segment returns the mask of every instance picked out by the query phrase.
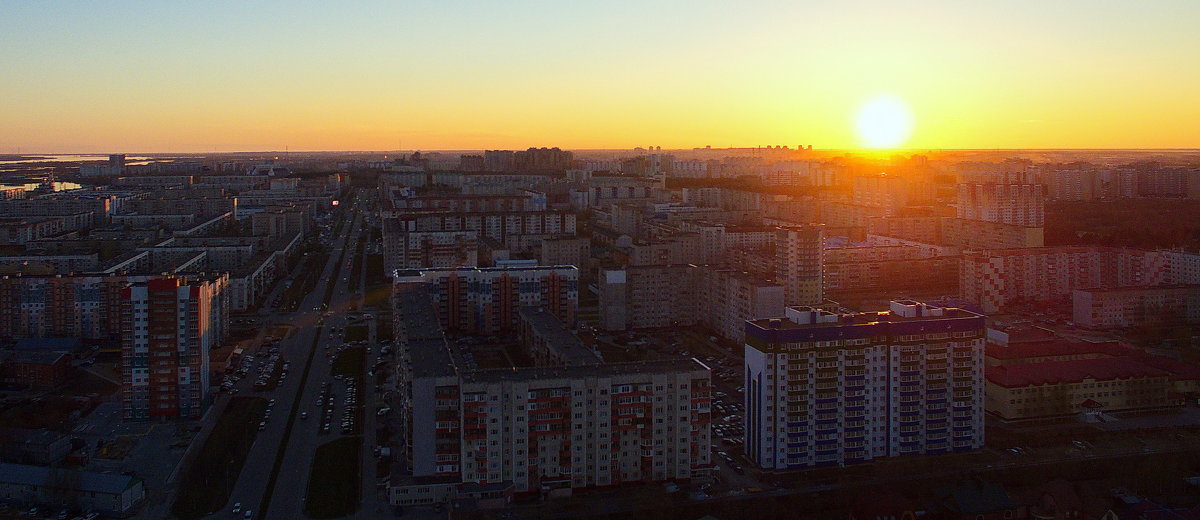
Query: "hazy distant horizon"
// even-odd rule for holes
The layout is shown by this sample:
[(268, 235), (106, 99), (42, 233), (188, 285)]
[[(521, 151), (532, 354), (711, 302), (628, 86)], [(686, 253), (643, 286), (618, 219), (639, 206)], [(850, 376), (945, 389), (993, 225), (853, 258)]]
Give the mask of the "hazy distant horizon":
[[(83, 152), (0, 152), (0, 157), (15, 156), (106, 156), (110, 154), (120, 154), (144, 156), (205, 156), (218, 155), (295, 153), (308, 154), (410, 154), (415, 153), (463, 154), (480, 153), (489, 150), (524, 150), (529, 148), (508, 148), (499, 147), (472, 149), (364, 149), (360, 150), (346, 149), (270, 150), (272, 149), (203, 152), (119, 150)], [(845, 153), (875, 155), (900, 155), (936, 152), (941, 153), (966, 152), (1102, 152), (1109, 151), (1132, 152), (1200, 152), (1200, 147), (1190, 148), (1075, 148), (1068, 147), (1056, 148), (899, 148), (883, 150), (876, 150), (857, 148), (814, 148), (810, 152), (831, 153)], [(556, 146), (564, 151), (579, 152), (604, 152), (608, 153), (625, 152), (634, 153), (637, 148), (571, 148)], [(642, 150), (646, 153), (689, 152), (705, 151), (704, 147), (688, 148), (664, 148), (660, 150)], [(738, 147), (712, 147), (711, 151), (730, 150), (751, 150), (759, 147), (752, 146)], [(556, 147), (548, 144), (546, 148)], [(790, 151), (798, 151), (793, 147)]]

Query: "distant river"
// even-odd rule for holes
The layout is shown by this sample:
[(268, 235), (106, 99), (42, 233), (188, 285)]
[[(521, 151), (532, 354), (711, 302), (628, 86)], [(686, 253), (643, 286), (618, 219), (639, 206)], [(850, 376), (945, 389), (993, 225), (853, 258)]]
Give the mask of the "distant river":
[[(62, 191), (66, 190), (77, 189), (81, 187), (81, 185), (73, 182), (54, 182), (53, 185), (54, 191)], [(26, 184), (14, 185), (0, 185), (0, 190), (4, 190), (16, 188), (22, 188), (27, 191), (40, 187), (41, 183), (24, 183)]]
[[(74, 162), (97, 161), (108, 161), (108, 155), (66, 154), (49, 154), (45, 155), (33, 154), (24, 154), (24, 158), (16, 159), (0, 157), (0, 163), (6, 164), (28, 162)], [(131, 156), (126, 158), (127, 165), (149, 162), (152, 158)]]

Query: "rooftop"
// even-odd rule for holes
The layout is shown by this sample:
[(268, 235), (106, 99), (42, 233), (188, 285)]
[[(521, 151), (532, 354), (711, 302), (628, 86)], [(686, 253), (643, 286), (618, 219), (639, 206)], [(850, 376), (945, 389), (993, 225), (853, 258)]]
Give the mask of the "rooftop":
[(557, 270), (562, 270), (578, 272), (578, 267), (567, 265), (536, 265), (532, 266), (520, 265), (510, 265), (512, 266), (488, 267), (447, 267), (415, 269), (398, 269), (394, 271), (393, 278), (398, 280), (404, 277), (418, 277), (428, 273), (482, 273)]
[(1151, 293), (1163, 291), (1177, 291), (1181, 292), (1200, 291), (1200, 285), (1182, 284), (1174, 284), (1172, 285), (1138, 286), (1132, 286), (1105, 288), (1076, 289), (1077, 292), (1096, 294), (1108, 294), (1135, 293), (1147, 292)]
[(1131, 356), (1101, 358), (990, 366), (985, 368), (986, 379), (990, 382), (1008, 388), (1053, 384), (1078, 383), (1087, 380), (1108, 380), (1163, 376), (1170, 376), (1169, 372), (1149, 366)]
[(404, 331), (410, 352), (414, 377), (435, 377), (454, 376), (455, 369), (447, 348), (446, 342), (427, 288), (422, 284), (407, 284), (401, 289), (396, 291), (396, 310), (398, 315), (403, 317)]
[(69, 472), (73, 478), (66, 481), (75, 483), (74, 488), (81, 491), (108, 494), (118, 494), (142, 481), (131, 476), (71, 470), (52, 470), (48, 467), (5, 463), (0, 463), (0, 483), (20, 484), (30, 486), (40, 487), (45, 485), (53, 479), (60, 479), (51, 472)]
[(1041, 255), (1096, 253), (1146, 253), (1150, 251), (1137, 249), (1108, 246), (1049, 246), (1045, 247), (1013, 248), (1003, 249), (972, 250), (963, 254), (964, 259), (973, 258), (1003, 257), (1010, 256)]
[(986, 349), (986, 357), (1002, 360), (1010, 360), (1059, 356), (1094, 354), (1111, 357), (1136, 354), (1142, 351), (1134, 347), (1122, 344), (1116, 341), (1092, 342), (1063, 339), (1046, 340), (1012, 343), (1006, 346), (989, 345)]
[(700, 370), (707, 371), (708, 367), (696, 359), (677, 358), (623, 363), (603, 363), (565, 367), (537, 367), (462, 371), (461, 375), (463, 383), (479, 383), (505, 381), (526, 381), (565, 378), (616, 376), (643, 373), (672, 373), (684, 371)]
[(562, 321), (552, 314), (539, 307), (524, 307), (519, 312), (522, 320), (530, 325), (535, 332), (546, 339), (546, 343), (557, 355), (565, 360), (564, 365), (578, 365), (593, 364), (600, 361), (597, 355), (582, 344), (578, 337), (569, 330)]
[(887, 311), (840, 314), (808, 307), (790, 307), (785, 310), (787, 318), (771, 318), (746, 321), (746, 337), (771, 343), (786, 343), (848, 339), (944, 332), (964, 332), (981, 330), (986, 326), (982, 315), (958, 308), (934, 306), (908, 300), (892, 301), (892, 310)]
[(50, 365), (57, 364), (64, 357), (68, 355), (66, 351), (48, 350), (5, 350), (0, 352), (0, 360), (32, 365)]

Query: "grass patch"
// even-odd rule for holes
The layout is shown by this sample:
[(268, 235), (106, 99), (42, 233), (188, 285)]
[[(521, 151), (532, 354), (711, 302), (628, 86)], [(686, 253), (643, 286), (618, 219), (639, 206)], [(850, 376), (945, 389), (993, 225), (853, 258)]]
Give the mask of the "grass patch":
[(344, 337), (344, 342), (364, 341), (368, 339), (369, 333), (368, 325), (352, 325), (345, 328)]
[[(282, 466), (286, 447), (290, 438), (295, 421), (295, 417), (299, 412), (299, 404), (298, 400), (292, 407), (279, 449), (276, 454), (267, 483), (267, 490), (259, 506), (259, 515), (265, 516), (269, 510), (278, 476)], [(301, 383), (297, 391), (297, 399), (303, 393), (312, 365), (322, 331), (322, 327), (318, 326), (315, 331), (301, 377)], [(329, 305), (334, 284), (327, 281), (323, 302), (325, 306)], [(323, 272), (325, 265), (321, 263), (316, 270), (318, 276)], [(339, 226), (344, 218), (340, 213), (337, 221)], [(358, 482), (353, 484), (357, 488)]]
[(285, 312), (296, 312), (305, 297), (313, 291), (319, 281), (323, 269), (327, 262), (329, 255), (326, 251), (317, 253), (311, 253), (305, 258), (303, 266), (297, 279), (282, 293), (279, 309)]
[(384, 259), (382, 254), (370, 254), (365, 256), (365, 268), (366, 286), (364, 298), (364, 307), (382, 307), (390, 305), (389, 299), (391, 294), (390, 282), (384, 271)]
[(384, 258), (382, 254), (369, 254), (365, 256), (366, 282), (368, 286), (378, 286), (387, 285), (388, 281), (384, 269)]
[(364, 257), (366, 242), (366, 232), (364, 231), (360, 236), (354, 256), (352, 259), (352, 263), (350, 271), (350, 279), (348, 287), (350, 293), (354, 293), (358, 291), (361, 285), (362, 275), (364, 265)]
[(335, 518), (350, 515), (357, 510), (359, 499), (361, 437), (344, 437), (319, 446), (314, 455), (314, 461), (310, 471), (310, 475), (304, 510), (306, 515), (315, 518)]
[(376, 315), (376, 339), (378, 343), (386, 343), (394, 341), (393, 318), (389, 308), (388, 312), (382, 312)]
[(184, 475), (180, 485), (180, 490), (172, 507), (172, 514), (185, 520), (200, 518), (224, 508), (250, 449), (257, 435), (257, 425), (267, 406), (266, 399), (256, 397), (240, 396), (232, 398), (222, 413), (199, 453), (203, 455), (194, 460)]
[(353, 347), (345, 350), (336, 357), (331, 368), (331, 373), (335, 375), (339, 375), (361, 379), (364, 369), (365, 349), (361, 347)]
[(365, 290), (363, 299), (364, 307), (380, 309), (390, 306), (391, 287), (388, 285), (370, 287)]

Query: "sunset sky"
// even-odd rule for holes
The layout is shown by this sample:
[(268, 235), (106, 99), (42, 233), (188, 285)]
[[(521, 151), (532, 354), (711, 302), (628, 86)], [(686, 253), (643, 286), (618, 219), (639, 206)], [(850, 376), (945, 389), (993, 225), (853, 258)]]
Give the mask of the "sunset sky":
[(464, 149), (557, 146), (573, 149), (814, 144), (814, 148), (855, 148), (865, 145), (854, 124), (861, 107), (881, 96), (906, 102), (915, 123), (906, 148), (1200, 148), (1200, 1), (996, 1), (852, 2), (572, 2), (568, 1), (430, 2), (3, 2), (0, 12), (0, 153), (124, 152), (278, 150)]

